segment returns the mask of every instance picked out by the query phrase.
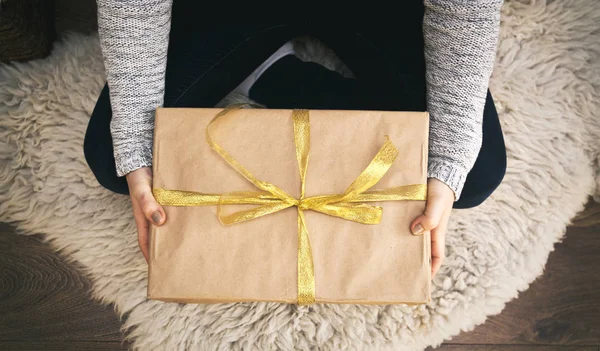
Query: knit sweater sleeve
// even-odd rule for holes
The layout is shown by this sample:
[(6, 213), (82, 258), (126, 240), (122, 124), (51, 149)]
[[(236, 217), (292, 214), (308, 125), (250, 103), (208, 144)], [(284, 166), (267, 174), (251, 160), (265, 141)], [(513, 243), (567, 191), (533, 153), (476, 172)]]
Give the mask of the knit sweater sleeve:
[(97, 0), (98, 12), (98, 28), (100, 41), (106, 72), (112, 111), (112, 118), (110, 127), (113, 144), (117, 175), (122, 176), (141, 167), (152, 165), (153, 132), (155, 109), (164, 103), (164, 84), (171, 16), (172, 0)]
[(455, 195), (455, 200), (459, 199), (468, 173), (473, 166), (480, 150), (482, 139), (482, 121), (489, 80), (493, 69), (499, 31), (502, 0), (425, 0), (425, 12), (423, 26), (425, 49), (427, 93), (427, 106), (430, 117), (430, 132), (428, 178), (437, 178), (451, 187)]

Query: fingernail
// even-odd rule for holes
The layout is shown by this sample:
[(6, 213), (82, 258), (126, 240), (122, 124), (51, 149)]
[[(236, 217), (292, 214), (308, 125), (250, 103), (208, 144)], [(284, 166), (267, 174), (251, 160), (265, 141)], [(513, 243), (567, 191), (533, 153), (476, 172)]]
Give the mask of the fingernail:
[(422, 225), (420, 223), (413, 227), (412, 233), (415, 235), (422, 235), (424, 232), (425, 231)]
[(157, 210), (153, 212), (151, 216), (152, 221), (156, 224), (159, 224), (162, 218), (161, 212)]

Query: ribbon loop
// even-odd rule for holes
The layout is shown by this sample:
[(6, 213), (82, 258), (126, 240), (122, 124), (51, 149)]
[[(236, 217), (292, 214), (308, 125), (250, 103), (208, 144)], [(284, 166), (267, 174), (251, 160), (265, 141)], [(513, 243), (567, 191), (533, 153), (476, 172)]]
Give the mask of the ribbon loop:
[[(305, 305), (315, 303), (315, 274), (309, 237), (303, 211), (310, 210), (364, 224), (377, 224), (381, 222), (383, 211), (382, 207), (366, 204), (370, 202), (409, 200), (426, 200), (427, 184), (414, 184), (379, 190), (368, 191), (381, 180), (391, 167), (399, 152), (387, 135), (385, 142), (369, 164), (343, 194), (322, 195), (305, 198), (306, 176), (308, 165), (310, 146), (309, 110), (293, 110), (294, 139), (301, 183), (301, 195), (298, 200), (274, 184), (259, 180), (212, 139), (210, 132), (212, 124), (222, 116), (233, 110), (247, 106), (261, 107), (253, 104), (238, 104), (227, 107), (213, 117), (206, 128), (206, 141), (228, 164), (256, 187), (259, 191), (232, 192), (224, 194), (206, 194), (196, 192), (155, 188), (153, 192), (157, 202), (164, 206), (217, 206), (217, 217), (222, 224), (229, 225), (254, 219), (292, 207), (296, 207), (298, 212), (298, 304)], [(226, 215), (222, 214), (223, 207), (240, 204), (257, 206), (247, 210), (236, 211)]]

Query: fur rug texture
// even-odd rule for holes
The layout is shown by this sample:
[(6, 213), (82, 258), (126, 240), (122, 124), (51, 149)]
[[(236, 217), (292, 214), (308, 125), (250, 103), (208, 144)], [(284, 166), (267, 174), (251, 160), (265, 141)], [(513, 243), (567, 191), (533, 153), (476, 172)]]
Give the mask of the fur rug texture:
[[(0, 221), (13, 223), (22, 234), (43, 233), (54, 249), (80, 266), (93, 282), (93, 296), (105, 303), (114, 305), (136, 350), (234, 350), (247, 349), (272, 350), (364, 350), (369, 349), (420, 350), (440, 343), (485, 321), (487, 316), (496, 314), (542, 273), (549, 254), (562, 238), (567, 225), (591, 195), (597, 195), (600, 129), (599, 104), (600, 9), (594, 0), (563, 0), (559, 1), (510, 1), (505, 4), (497, 61), (491, 85), (503, 125), (509, 157), (506, 179), (492, 196), (478, 208), (453, 211), (447, 239), (447, 259), (433, 283), (432, 303), (420, 306), (317, 305), (308, 307), (273, 303), (244, 303), (203, 305), (167, 303), (146, 300), (147, 267), (137, 245), (136, 232), (128, 197), (113, 194), (98, 185), (84, 160), (82, 144), (87, 122), (105, 79), (97, 36), (64, 35), (48, 59), (0, 66)], [(304, 58), (328, 61), (328, 52), (304, 42)]]

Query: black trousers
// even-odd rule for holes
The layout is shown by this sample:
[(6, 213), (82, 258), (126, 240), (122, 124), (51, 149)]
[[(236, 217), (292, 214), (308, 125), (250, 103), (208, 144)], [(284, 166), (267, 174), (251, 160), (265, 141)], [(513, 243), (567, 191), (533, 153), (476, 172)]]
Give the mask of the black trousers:
[[(309, 36), (318, 39), (335, 52), (354, 74), (355, 78), (346, 78), (317, 64), (304, 62), (292, 56), (281, 59), (265, 72), (250, 90), (250, 98), (270, 108), (426, 111), (425, 67), (422, 28), (423, 9), (421, 1), (415, 1), (394, 24), (364, 27), (340, 24), (333, 27), (319, 23), (303, 23), (268, 25), (199, 25), (194, 23), (197, 4), (192, 1), (174, 0), (166, 76), (164, 107), (213, 107), (226, 95), (235, 88), (263, 62), (288, 40), (298, 36)], [(460, 199), (454, 203), (454, 208), (465, 208), (477, 206), (493, 192), (503, 179), (506, 166), (506, 152), (497, 113), (489, 91), (483, 118), (483, 144), (476, 162), (468, 176)], [(101, 185), (114, 192), (129, 194), (125, 177), (117, 177), (110, 132), (111, 108), (108, 86), (105, 86), (90, 119), (84, 142), (84, 153), (89, 166)]]

